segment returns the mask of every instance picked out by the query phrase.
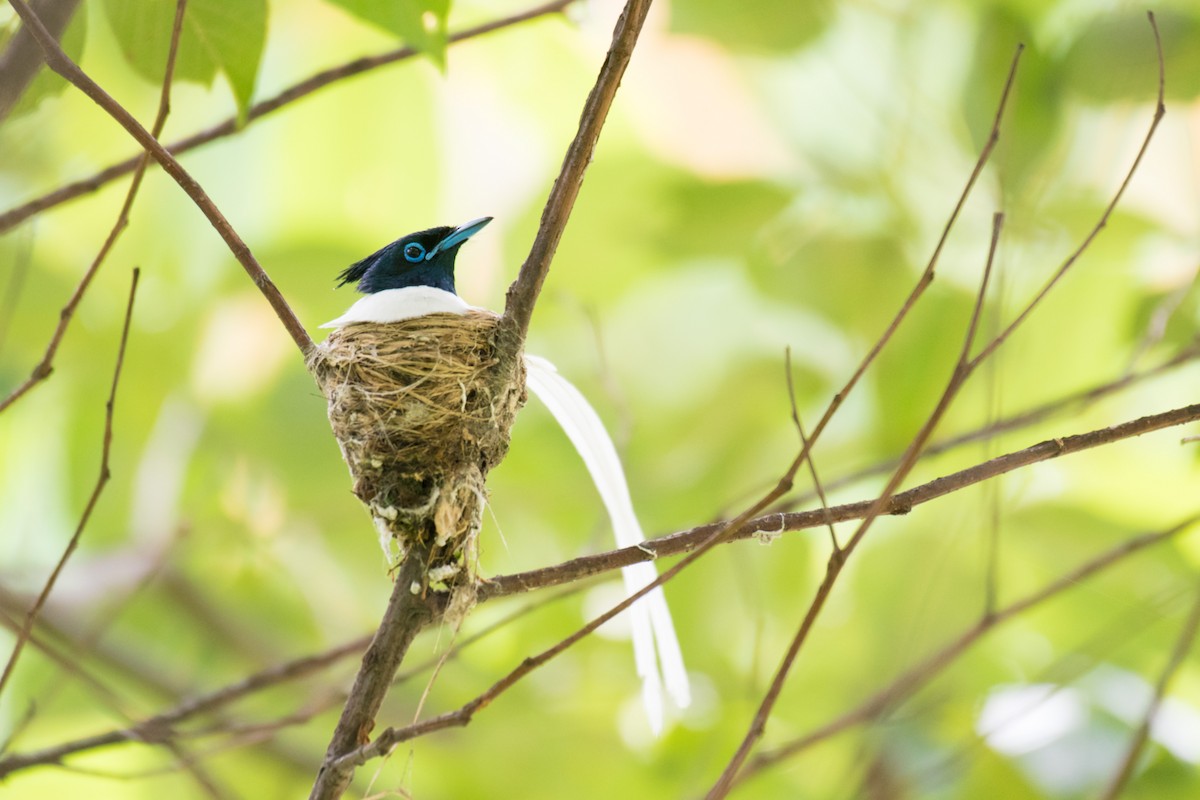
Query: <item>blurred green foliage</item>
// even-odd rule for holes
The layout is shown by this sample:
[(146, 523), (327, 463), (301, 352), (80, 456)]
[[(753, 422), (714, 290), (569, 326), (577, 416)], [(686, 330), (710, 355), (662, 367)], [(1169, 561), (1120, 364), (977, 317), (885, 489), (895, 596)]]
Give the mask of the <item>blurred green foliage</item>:
[[(629, 68), (533, 320), (529, 350), (549, 357), (595, 403), (622, 451), (636, 508), (651, 536), (733, 515), (774, 484), (798, 450), (783, 356), (790, 349), (797, 408), (808, 430), (886, 328), (927, 263), (986, 135), (1017, 43), (1026, 47), (998, 148), (946, 244), (932, 286), (824, 434), (814, 456), (831, 504), (873, 498), (885, 474), (851, 475), (899, 456), (928, 416), (953, 368), (978, 285), (996, 210), (1007, 216), (980, 335), (1006, 326), (1097, 222), (1149, 126), (1156, 72), (1152, 33), (1142, 14), (1078, 1), (722, 4), (684, 0), (656, 7)], [(108, 392), (132, 266), (143, 270), (114, 418), (112, 478), (0, 706), (0, 759), (137, 721), (187, 698), (372, 631), (390, 589), (374, 531), (352, 492), (319, 395), (290, 340), (218, 237), (172, 181), (151, 169), (126, 230), (80, 306), (47, 381), (0, 416), (0, 606), (17, 620), (69, 539), (96, 479)], [(405, 232), (491, 213), (497, 220), (460, 254), (458, 288), (470, 302), (496, 308), (525, 255), (609, 34), (615, 9), (593, 3), (445, 48), (446, 33), (524, 9), (515, 3), (190, 0), (166, 139), (184, 136), (324, 69), (408, 43), (427, 55), (332, 85), (182, 159), (253, 249), (314, 336), (355, 298), (332, 283), (341, 268)], [(1194, 594), (1200, 546), (1193, 533), (1132, 557), (994, 630), (908, 700), (745, 783), (735, 797), (1080, 797), (1097, 795), (1140, 721), (1137, 704), (1162, 671)], [(580, 644), (476, 716), (470, 727), (424, 738), (359, 772), (356, 790), (444, 797), (676, 797), (702, 794), (735, 749), (825, 570), (829, 532), (814, 530), (722, 547), (667, 586), (697, 699), (658, 741), (647, 731), (627, 640), (618, 625)], [(1001, 606), (1033, 593), (1107, 549), (1195, 513), (1200, 466), (1191, 425), (1037, 465), (875, 523), (816, 624), (763, 740), (769, 749), (835, 720), (969, 628), (984, 610), (990, 584)], [(1155, 366), (1197, 341), (1200, 200), (1194, 191), (1200, 11), (1183, 1), (1161, 11), (1169, 113), (1122, 205), (1082, 259), (959, 397), (935, 439), (947, 437)], [(181, 751), (200, 759), (203, 779), (162, 748), (126, 743), (9, 777), (5, 797), (205, 797), (204, 778), (235, 796), (295, 796), (307, 791), (358, 659), (354, 658), (182, 726)], [(607, 520), (586, 472), (549, 415), (532, 401), (518, 421), (509, 458), (495, 471), (481, 554), (484, 576), (540, 567), (610, 547)], [(40, 214), (0, 237), (0, 393), (17, 386), (39, 360), (64, 304), (114, 222), (126, 180)], [(51, 97), (39, 88), (0, 130), (0, 205), (6, 210), (134, 153), (129, 137), (75, 90)], [(153, 118), (174, 3), (83, 3), (65, 43), (86, 69), (144, 122)], [(445, 663), (422, 706), (424, 717), (453, 709), (620, 597), (615, 575), (499, 628)], [(1052, 437), (1088, 431), (1195, 402), (1198, 366), (1190, 362), (1092, 402), (922, 461), (907, 487)], [(1199, 793), (1200, 666), (1192, 656), (1171, 684), (1172, 717), (1153, 736), (1127, 797), (1187, 798)], [(1046, 683), (1081, 709), (1071, 728), (1022, 752), (1003, 749), (981, 723), (983, 708), (1006, 691)], [(409, 654), (413, 667), (543, 595), (482, 604), (462, 627), (425, 632)], [(430, 671), (400, 683), (384, 707), (380, 725), (412, 720)], [(792, 502), (819, 506), (802, 471)]]

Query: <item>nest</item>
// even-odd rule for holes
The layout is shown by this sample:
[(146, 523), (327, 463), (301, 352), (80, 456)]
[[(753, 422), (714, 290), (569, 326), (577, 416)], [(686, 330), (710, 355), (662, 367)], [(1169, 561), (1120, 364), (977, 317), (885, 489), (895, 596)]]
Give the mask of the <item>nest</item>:
[(501, 359), (496, 346), (498, 316), (487, 311), (471, 311), (464, 315), (434, 314), (393, 323), (359, 323), (335, 331), (309, 356), (309, 368), (327, 399), (329, 420), (353, 479), (353, 491), (371, 512), (386, 552), (397, 548), (401, 559), (417, 546), (428, 553), (427, 584), (440, 589), (470, 588), (473, 584), (477, 536), (486, 499), (485, 477), (506, 455), (513, 419), (525, 400), (522, 359)]

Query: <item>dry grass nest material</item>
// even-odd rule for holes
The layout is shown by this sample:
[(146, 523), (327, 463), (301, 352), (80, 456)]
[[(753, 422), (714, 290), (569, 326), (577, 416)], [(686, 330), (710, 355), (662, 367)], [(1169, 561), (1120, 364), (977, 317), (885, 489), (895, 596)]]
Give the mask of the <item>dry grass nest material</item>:
[(474, 577), (475, 541), (485, 504), (485, 475), (506, 455), (512, 423), (525, 398), (522, 359), (506, 367), (498, 355), (495, 341), (499, 317), (490, 312), (472, 311), (464, 315), (435, 314), (394, 323), (359, 323), (334, 331), (309, 357), (309, 367), (328, 401), (328, 418), (354, 480), (353, 491), (371, 512), (386, 550), (392, 540), (398, 544), (401, 557), (417, 542), (431, 549), (429, 583), (449, 587), (466, 584)]

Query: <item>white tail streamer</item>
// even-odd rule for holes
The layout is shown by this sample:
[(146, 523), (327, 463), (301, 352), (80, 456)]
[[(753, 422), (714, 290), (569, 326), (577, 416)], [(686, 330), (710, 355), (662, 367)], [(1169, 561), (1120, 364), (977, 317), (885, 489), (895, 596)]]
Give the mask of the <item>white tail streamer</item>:
[[(618, 547), (638, 546), (645, 540), (634, 510), (623, 470), (614, 445), (598, 415), (580, 392), (546, 359), (526, 354), (525, 359), (527, 370), (526, 385), (547, 407), (563, 429), (587, 466), (612, 522)], [(690, 703), (690, 687), (681, 652), (665, 597), (660, 586), (628, 608), (637, 671), (643, 682), (643, 698), (651, 726), (656, 734), (662, 731), (664, 716), (662, 690), (663, 686), (681, 709)], [(641, 562), (622, 569), (627, 593), (632, 594), (650, 583), (658, 576), (655, 568), (650, 562)]]

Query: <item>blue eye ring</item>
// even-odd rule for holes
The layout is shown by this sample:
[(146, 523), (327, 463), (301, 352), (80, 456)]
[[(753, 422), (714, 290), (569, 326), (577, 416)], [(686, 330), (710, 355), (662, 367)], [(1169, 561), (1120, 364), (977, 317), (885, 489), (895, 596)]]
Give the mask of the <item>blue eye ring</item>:
[(406, 245), (403, 250), (404, 258), (411, 263), (418, 263), (426, 258), (426, 250), (421, 244), (413, 242)]

